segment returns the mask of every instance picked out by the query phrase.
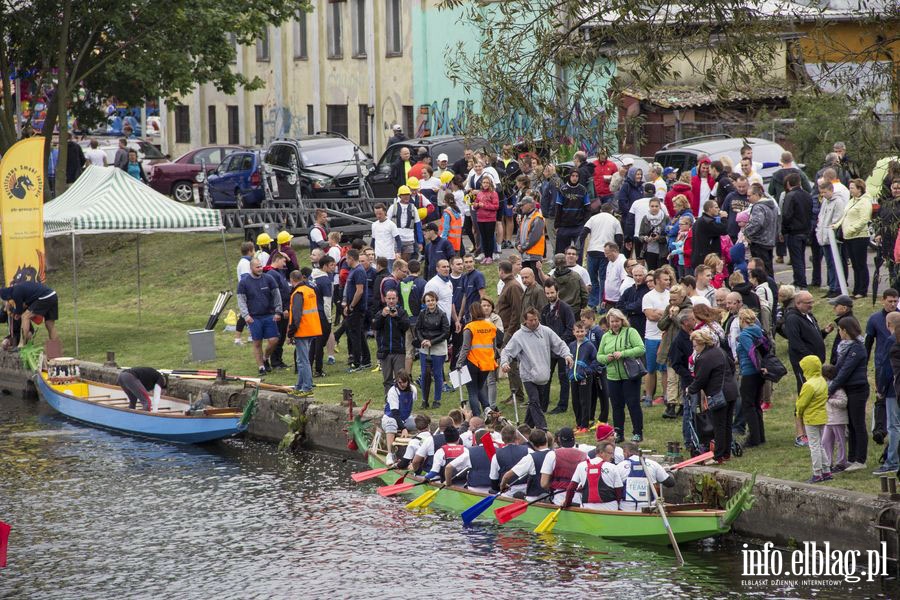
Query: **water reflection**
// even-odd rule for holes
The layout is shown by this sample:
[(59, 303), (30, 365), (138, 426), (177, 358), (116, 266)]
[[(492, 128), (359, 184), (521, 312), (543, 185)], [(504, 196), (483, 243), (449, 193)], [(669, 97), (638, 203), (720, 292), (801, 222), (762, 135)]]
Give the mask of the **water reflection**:
[(405, 500), (374, 495), (375, 484), (354, 485), (348, 475), (363, 467), (344, 458), (311, 452), (292, 457), (277, 453), (272, 445), (234, 440), (198, 448), (137, 439), (71, 423), (31, 402), (4, 400), (0, 420), (0, 518), (14, 525), (8, 568), (0, 572), (0, 596), (19, 598), (412, 598), (427, 595), (468, 598), (591, 597), (701, 598), (724, 597), (872, 597), (883, 593), (876, 585), (827, 589), (748, 589), (741, 586), (739, 545), (737, 541), (691, 544), (684, 549), (688, 567), (676, 569), (671, 551), (609, 542), (586, 536), (533, 535), (529, 527), (478, 522), (466, 528), (458, 516), (435, 508), (417, 512), (404, 509)]

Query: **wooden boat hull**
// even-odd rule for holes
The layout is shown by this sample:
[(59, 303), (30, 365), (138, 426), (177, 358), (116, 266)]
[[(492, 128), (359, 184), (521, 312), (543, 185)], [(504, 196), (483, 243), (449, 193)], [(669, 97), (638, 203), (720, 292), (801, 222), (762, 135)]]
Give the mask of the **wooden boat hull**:
[[(70, 418), (95, 426), (144, 437), (172, 442), (187, 443), (203, 443), (232, 436), (246, 430), (246, 425), (241, 425), (241, 414), (199, 416), (190, 416), (175, 412), (167, 414), (162, 412), (153, 413), (116, 406), (110, 406), (83, 398), (73, 393), (66, 393), (65, 386), (52, 386), (40, 372), (34, 378), (38, 392), (43, 399), (57, 411)], [(113, 386), (102, 386), (122, 395), (120, 388)]]

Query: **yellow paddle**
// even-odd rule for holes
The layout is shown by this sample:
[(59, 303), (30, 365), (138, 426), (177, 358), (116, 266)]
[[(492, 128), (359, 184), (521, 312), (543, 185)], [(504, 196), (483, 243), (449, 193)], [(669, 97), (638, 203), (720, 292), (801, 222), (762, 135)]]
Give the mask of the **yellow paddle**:
[(551, 533), (557, 522), (559, 513), (561, 509), (559, 508), (546, 516), (534, 530), (534, 533)]
[[(417, 498), (407, 504), (406, 508), (410, 509), (417, 508), (424, 508), (430, 505), (434, 500), (439, 491), (448, 485), (446, 482), (436, 489), (430, 490), (425, 492)], [(470, 468), (466, 468), (461, 471), (454, 477), (458, 477), (467, 472)]]

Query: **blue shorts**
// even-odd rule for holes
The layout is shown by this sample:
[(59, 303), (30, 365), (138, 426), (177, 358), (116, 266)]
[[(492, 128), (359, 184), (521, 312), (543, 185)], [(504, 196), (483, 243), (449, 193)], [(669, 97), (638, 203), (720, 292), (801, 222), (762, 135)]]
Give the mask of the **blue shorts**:
[(278, 327), (272, 315), (253, 317), (253, 322), (248, 325), (252, 341), (260, 341), (266, 339), (278, 338), (279, 334)]
[(658, 350), (662, 340), (647, 339), (644, 341), (646, 353), (645, 358), (647, 371), (650, 373), (657, 372), (665, 372), (667, 368), (665, 364), (657, 364), (657, 358)]

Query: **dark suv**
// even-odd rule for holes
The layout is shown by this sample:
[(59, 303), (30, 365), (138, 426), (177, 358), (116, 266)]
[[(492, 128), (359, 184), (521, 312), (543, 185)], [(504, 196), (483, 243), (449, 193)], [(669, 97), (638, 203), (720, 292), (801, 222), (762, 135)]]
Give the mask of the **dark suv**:
[(390, 181), (390, 166), (399, 156), (400, 150), (404, 147), (410, 148), (412, 158), (416, 156), (419, 147), (425, 147), (432, 160), (432, 165), (436, 166), (437, 157), (441, 154), (447, 154), (449, 166), (463, 157), (466, 148), (476, 151), (486, 151), (489, 147), (488, 143), (484, 138), (442, 135), (416, 139), (410, 139), (392, 145), (386, 149), (379, 160), (375, 169), (368, 177), (368, 184), (376, 198), (395, 198), (397, 191)]
[[(360, 151), (355, 151), (353, 143), (339, 136), (321, 133), (292, 139), (278, 139), (272, 142), (266, 151), (264, 161), (271, 170), (274, 179), (272, 189), (274, 198), (295, 198), (295, 185), (300, 185), (302, 196), (306, 198), (347, 198), (360, 196), (359, 173), (364, 179), (373, 166), (371, 157)], [(294, 160), (299, 172), (299, 182), (294, 172)]]

